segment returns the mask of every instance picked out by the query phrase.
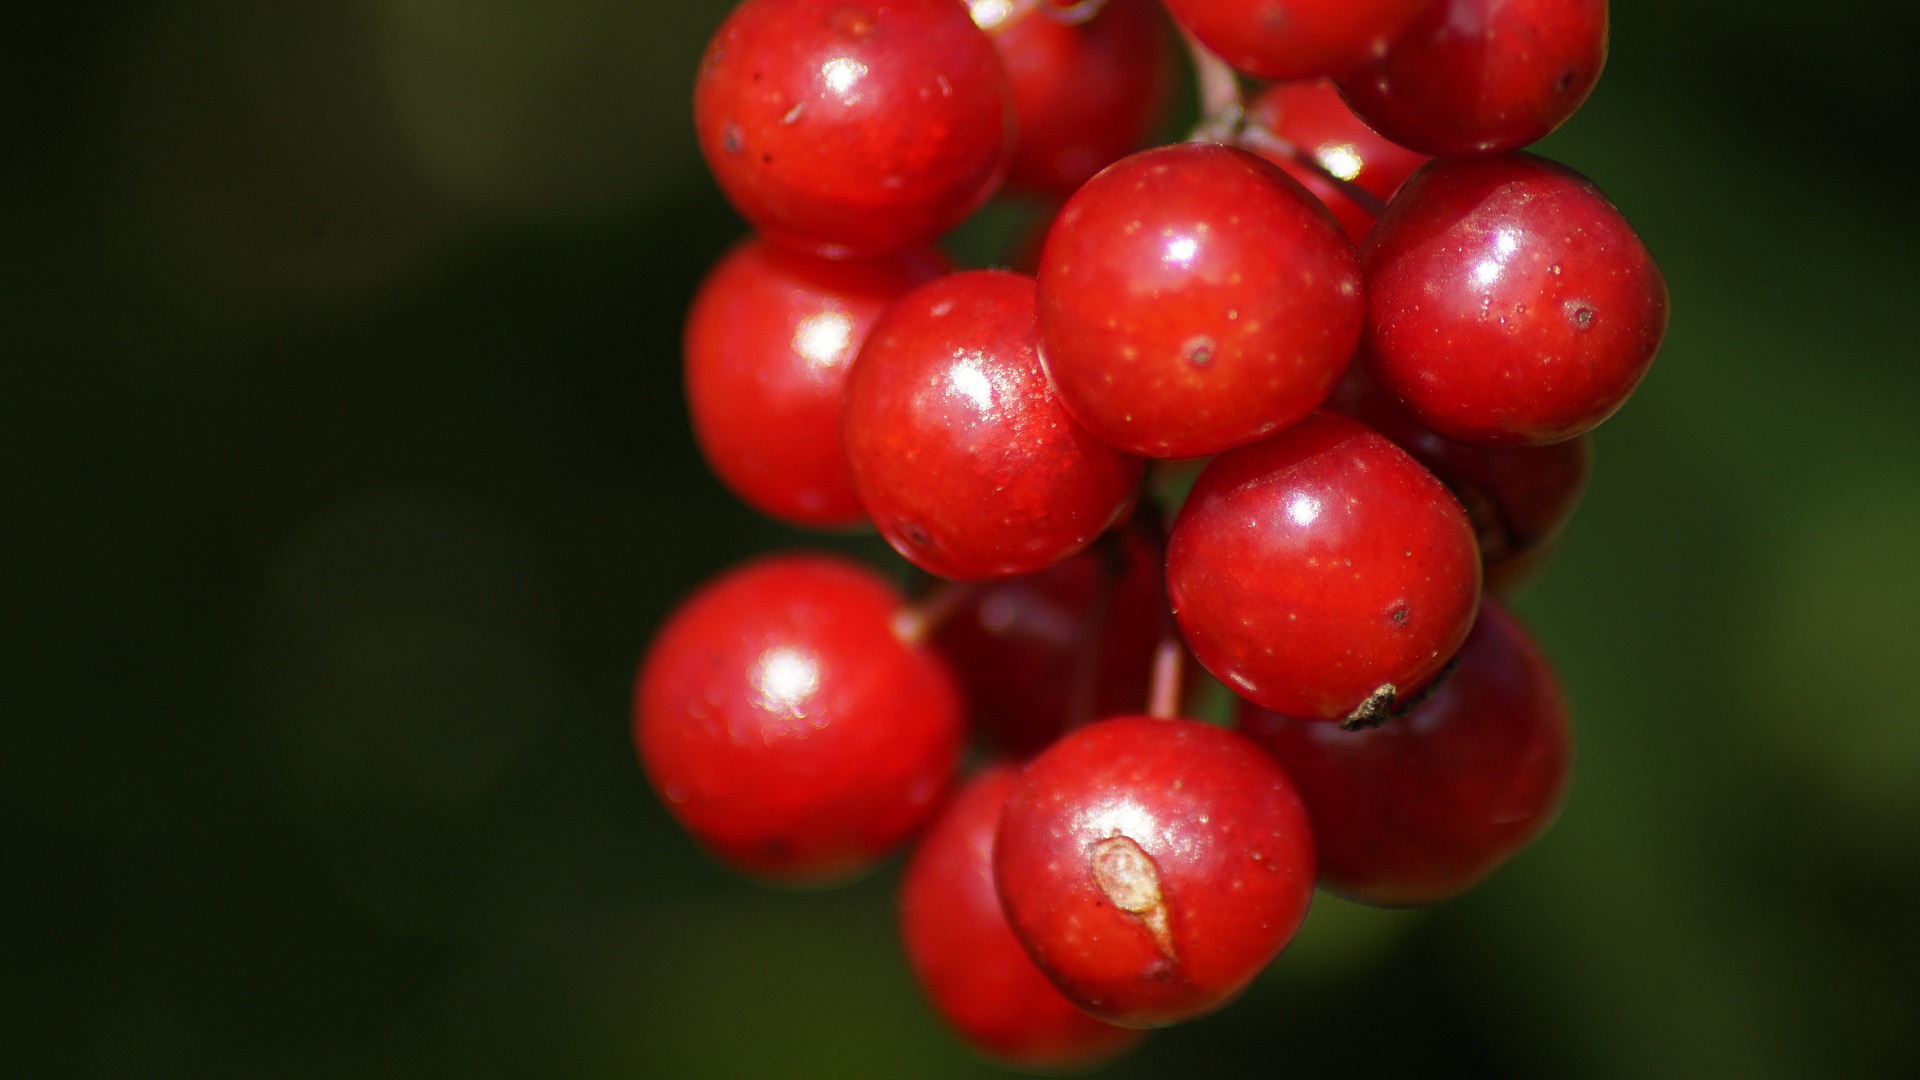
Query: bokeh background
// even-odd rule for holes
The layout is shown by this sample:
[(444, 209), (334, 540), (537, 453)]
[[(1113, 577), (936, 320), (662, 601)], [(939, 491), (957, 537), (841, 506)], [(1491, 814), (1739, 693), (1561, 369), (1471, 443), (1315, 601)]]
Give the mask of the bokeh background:
[[(695, 853), (645, 787), (627, 741), (628, 684), (651, 630), (677, 596), (748, 552), (812, 539), (756, 520), (704, 473), (679, 402), (678, 323), (702, 271), (742, 230), (702, 171), (687, 120), (694, 67), (723, 0), (152, 0), (12, 5), (0, 41), (6, 117), (0, 149), (0, 444), (6, 447), (0, 639), (0, 1069), (30, 1077), (955, 1077), (996, 1074), (948, 1038), (916, 998), (892, 935), (894, 868), (834, 893), (767, 892)], [(1540, 148), (1596, 178), (1638, 227), (1668, 272), (1676, 314), (1662, 355), (1638, 396), (1597, 434), (1597, 472), (1557, 565), (1521, 606), (1561, 669), (1581, 725), (1577, 782), (1556, 830), (1476, 893), (1430, 911), (1382, 913), (1321, 901), (1298, 945), (1230, 1010), (1155, 1037), (1111, 1076), (1897, 1076), (1920, 1060), (1920, 716), (1912, 689), (1920, 609), (1919, 191), (1899, 149), (1920, 127), (1920, 14), (1892, 0), (1621, 0), (1608, 70), (1586, 109)]]

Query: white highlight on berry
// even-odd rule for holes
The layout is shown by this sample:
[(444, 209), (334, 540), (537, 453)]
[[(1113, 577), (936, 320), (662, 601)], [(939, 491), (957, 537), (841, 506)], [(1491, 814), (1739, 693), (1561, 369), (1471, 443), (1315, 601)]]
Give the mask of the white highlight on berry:
[(820, 673), (817, 660), (813, 655), (795, 648), (781, 647), (769, 650), (756, 659), (749, 673), (754, 703), (763, 710), (798, 718), (805, 718), (807, 706), (820, 685)]
[(820, 70), (821, 77), (828, 87), (836, 93), (843, 95), (849, 94), (868, 73), (867, 65), (851, 58), (839, 57), (827, 61)]
[(842, 312), (821, 312), (806, 317), (797, 325), (792, 342), (793, 348), (816, 368), (837, 366), (846, 360), (853, 330), (852, 320)]

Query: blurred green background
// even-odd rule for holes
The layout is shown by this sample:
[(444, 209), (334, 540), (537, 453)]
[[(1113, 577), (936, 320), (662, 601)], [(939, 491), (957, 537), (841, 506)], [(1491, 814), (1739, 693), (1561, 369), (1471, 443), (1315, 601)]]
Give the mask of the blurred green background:
[[(679, 396), (678, 323), (702, 271), (742, 229), (701, 170), (687, 120), (693, 69), (722, 0), (184, 0), (15, 5), (0, 36), (7, 113), (0, 155), (0, 443), (7, 447), (0, 648), (1, 1061), (10, 1076), (958, 1077), (994, 1073), (947, 1038), (915, 997), (892, 935), (893, 868), (839, 893), (781, 893), (750, 886), (699, 857), (647, 790), (627, 744), (627, 691), (635, 662), (665, 608), (701, 578), (753, 551), (812, 539), (756, 520), (707, 477), (692, 448)], [(1616, 2), (1611, 62), (1589, 106), (1540, 149), (1595, 177), (1638, 227), (1668, 272), (1676, 313), (1662, 356), (1636, 399), (1597, 434), (1597, 473), (1557, 565), (1521, 606), (1561, 668), (1581, 727), (1576, 786), (1557, 829), (1478, 891), (1434, 910), (1385, 914), (1320, 902), (1300, 943), (1232, 1009), (1154, 1038), (1111, 1076), (1874, 1076), (1920, 1063), (1920, 715), (1911, 692), (1920, 590), (1916, 181), (1901, 152), (1920, 126), (1920, 14), (1900, 2)]]

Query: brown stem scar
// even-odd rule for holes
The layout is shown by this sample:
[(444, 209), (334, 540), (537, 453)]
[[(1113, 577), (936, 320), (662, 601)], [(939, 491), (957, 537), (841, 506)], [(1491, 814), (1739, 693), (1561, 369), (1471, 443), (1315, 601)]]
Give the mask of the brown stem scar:
[(1385, 683), (1378, 687), (1345, 718), (1339, 723), (1343, 730), (1356, 731), (1378, 727), (1396, 715), (1394, 707), (1398, 698), (1398, 690), (1394, 683)]
[(1096, 842), (1090, 852), (1091, 870), (1096, 883), (1108, 901), (1120, 910), (1140, 920), (1151, 936), (1160, 952), (1170, 960), (1176, 960), (1168, 909), (1162, 891), (1158, 869), (1151, 856), (1129, 837), (1116, 835)]

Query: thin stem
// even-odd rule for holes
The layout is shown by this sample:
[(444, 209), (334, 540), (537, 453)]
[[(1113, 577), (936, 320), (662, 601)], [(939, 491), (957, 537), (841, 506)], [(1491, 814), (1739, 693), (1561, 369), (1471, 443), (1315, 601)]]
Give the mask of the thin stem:
[(1247, 124), (1238, 132), (1238, 143), (1245, 148), (1267, 156), (1283, 156), (1312, 171), (1376, 219), (1384, 212), (1384, 202), (1356, 183), (1339, 176), (1331, 171), (1313, 155), (1291, 141), (1257, 124)]
[(897, 609), (892, 620), (892, 629), (897, 639), (910, 644), (923, 644), (964, 604), (977, 594), (979, 586), (975, 584), (938, 580), (914, 601)]
[(1166, 636), (1159, 642), (1154, 655), (1147, 710), (1149, 716), (1159, 719), (1174, 719), (1181, 715), (1184, 674), (1185, 650), (1177, 636)]
[(1201, 113), (1201, 118), (1190, 136), (1190, 141), (1235, 142), (1244, 123), (1245, 113), (1241, 83), (1236, 70), (1182, 28), (1181, 33), (1194, 66)]

